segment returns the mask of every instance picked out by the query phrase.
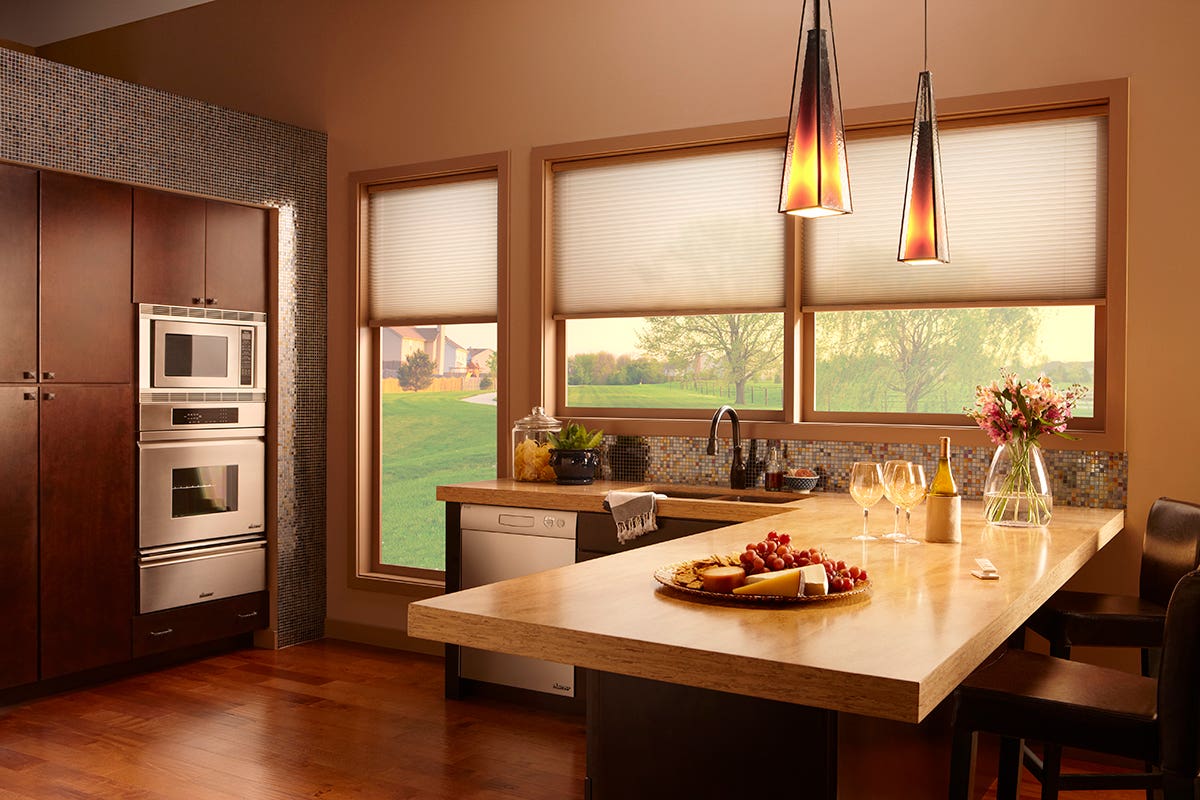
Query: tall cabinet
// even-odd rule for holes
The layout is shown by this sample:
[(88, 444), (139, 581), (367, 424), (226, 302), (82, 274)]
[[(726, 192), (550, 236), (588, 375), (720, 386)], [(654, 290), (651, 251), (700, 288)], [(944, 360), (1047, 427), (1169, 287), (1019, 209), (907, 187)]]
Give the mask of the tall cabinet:
[(0, 281), (18, 291), (0, 293), (0, 484), (0, 511), (6, 523), (0, 531), (0, 555), (6, 574), (0, 585), (0, 613), (15, 621), (15, 634), (0, 654), (0, 687), (14, 686), (130, 659), (134, 553), (133, 314), (129, 296), (130, 264), (131, 188), (101, 181), (0, 164)]

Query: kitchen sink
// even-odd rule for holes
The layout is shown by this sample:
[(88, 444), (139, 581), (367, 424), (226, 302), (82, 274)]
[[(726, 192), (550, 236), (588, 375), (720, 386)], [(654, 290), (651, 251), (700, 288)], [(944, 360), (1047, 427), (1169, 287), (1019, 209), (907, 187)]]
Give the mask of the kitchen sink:
[(727, 487), (668, 484), (653, 484), (637, 488), (641, 491), (651, 491), (665, 495), (670, 499), (688, 499), (727, 502), (774, 504), (782, 504), (805, 499), (810, 495), (785, 492), (769, 492), (757, 489), (732, 490)]

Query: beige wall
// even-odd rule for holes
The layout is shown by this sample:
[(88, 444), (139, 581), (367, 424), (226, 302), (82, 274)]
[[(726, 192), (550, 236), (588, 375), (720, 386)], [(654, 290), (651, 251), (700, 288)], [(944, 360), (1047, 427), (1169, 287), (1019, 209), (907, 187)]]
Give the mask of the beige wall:
[[(531, 267), (529, 149), (537, 145), (779, 116), (787, 113), (800, 0), (346, 0), (218, 0), (210, 4), (44, 49), (41, 54), (144, 84), (329, 132), (329, 619), (403, 629), (403, 597), (348, 589), (346, 562), (354, 391), (353, 272), (347, 174), (355, 171), (502, 150), (512, 151), (510, 255), (514, 298), (528, 295)], [(1190, 0), (1154, 0), (1138, 4), (1108, 0), (973, 2), (934, 0), (930, 4), (930, 64), (940, 98), (1128, 76), (1131, 83), (1128, 352), (1129, 529), (1077, 582), (1086, 588), (1103, 585), (1134, 591), (1136, 555), (1148, 506), (1160, 494), (1200, 500), (1200, 429), (1186, 411), (1200, 394), (1200, 364), (1195, 354), (1197, 300), (1200, 290), (1196, 235), (1200, 158), (1193, 144), (1200, 123), (1199, 60), (1193, 38), (1200, 25), (1200, 4)], [(921, 3), (916, 0), (834, 0), (834, 13), (843, 101), (848, 108), (912, 101), (921, 61)], [(537, 332), (528, 314), (514, 312), (511, 348), (526, 351)], [(518, 385), (511, 409), (533, 406), (532, 390)]]

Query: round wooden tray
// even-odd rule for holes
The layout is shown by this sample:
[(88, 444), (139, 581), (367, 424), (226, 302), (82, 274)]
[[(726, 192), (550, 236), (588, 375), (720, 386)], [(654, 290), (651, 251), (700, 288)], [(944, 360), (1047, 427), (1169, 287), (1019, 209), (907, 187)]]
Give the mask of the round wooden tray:
[(708, 600), (730, 601), (738, 603), (761, 604), (809, 604), (836, 601), (864, 594), (870, 590), (872, 583), (870, 579), (858, 583), (852, 590), (821, 595), (811, 595), (789, 596), (718, 593), (682, 586), (674, 582), (674, 576), (680, 567), (698, 564), (708, 564), (706, 560), (690, 560), (667, 565), (655, 571), (654, 578), (663, 585), (683, 594)]

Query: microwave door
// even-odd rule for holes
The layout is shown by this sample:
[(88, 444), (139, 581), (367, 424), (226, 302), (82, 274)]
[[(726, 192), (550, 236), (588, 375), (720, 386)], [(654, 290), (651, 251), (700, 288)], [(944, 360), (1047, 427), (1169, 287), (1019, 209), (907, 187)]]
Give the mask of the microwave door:
[(264, 490), (265, 445), (260, 438), (139, 442), (139, 545), (144, 548), (250, 533), (263, 533), (265, 525)]
[(153, 384), (155, 388), (238, 388), (242, 385), (241, 342), (242, 329), (234, 325), (155, 320), (153, 326)]

